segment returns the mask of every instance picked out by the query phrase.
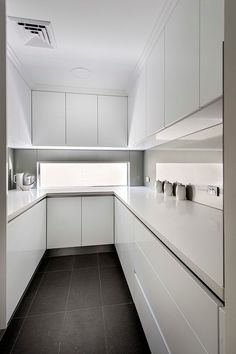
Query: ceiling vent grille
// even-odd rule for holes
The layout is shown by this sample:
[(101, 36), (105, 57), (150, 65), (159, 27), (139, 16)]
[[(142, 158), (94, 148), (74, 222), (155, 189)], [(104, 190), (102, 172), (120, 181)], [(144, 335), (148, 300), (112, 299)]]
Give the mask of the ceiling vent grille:
[(47, 48), (55, 48), (56, 45), (51, 23), (47, 21), (41, 21), (15, 17), (9, 17), (10, 20), (14, 22), (17, 30), (20, 36), (25, 45), (34, 47)]

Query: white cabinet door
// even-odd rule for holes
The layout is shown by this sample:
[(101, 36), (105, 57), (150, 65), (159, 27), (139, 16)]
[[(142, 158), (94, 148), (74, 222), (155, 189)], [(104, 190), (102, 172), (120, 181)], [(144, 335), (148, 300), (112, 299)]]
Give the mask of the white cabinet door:
[(103, 96), (98, 96), (98, 142), (99, 146), (106, 147), (126, 147), (127, 145), (127, 97)]
[(8, 147), (14, 148), (19, 147), (27, 147), (31, 146), (31, 89), (27, 85), (20, 75), (15, 67), (9, 59), (7, 61), (7, 141)]
[(129, 93), (129, 145), (132, 146), (136, 144), (142, 140), (146, 137), (146, 69), (145, 66), (137, 79), (134, 83), (132, 88)]
[(49, 249), (55, 248), (74, 247), (81, 246), (81, 197), (63, 197), (61, 198), (47, 198), (47, 247)]
[(114, 242), (113, 217), (113, 196), (98, 196), (96, 197), (82, 197), (82, 246), (113, 244)]
[(173, 12), (165, 28), (165, 125), (168, 125), (181, 118), (193, 112), (199, 108), (199, 0), (180, 0)]
[(65, 93), (52, 92), (48, 92), (32, 91), (32, 113), (33, 135), (33, 145), (40, 146), (61, 146), (65, 145)]
[(214, 100), (222, 95), (223, 76), (222, 49), (224, 38), (224, 0), (200, 0), (200, 105), (202, 106)]
[(97, 95), (92, 95), (72, 94), (68, 93), (70, 94), (66, 94), (66, 144), (73, 146), (91, 146), (89, 147), (97, 146)]
[(134, 220), (135, 218), (131, 212), (115, 197), (115, 244), (116, 248), (123, 270), (132, 295), (134, 294), (134, 265), (133, 258), (134, 236)]
[(43, 200), (24, 213), (8, 223), (7, 234), (7, 315), (7, 320), (8, 322), (13, 313), (42, 257), (46, 249), (46, 200)]
[(163, 32), (156, 43), (147, 61), (147, 68), (146, 66), (147, 74), (147, 135), (151, 135), (159, 130), (164, 127), (164, 32)]

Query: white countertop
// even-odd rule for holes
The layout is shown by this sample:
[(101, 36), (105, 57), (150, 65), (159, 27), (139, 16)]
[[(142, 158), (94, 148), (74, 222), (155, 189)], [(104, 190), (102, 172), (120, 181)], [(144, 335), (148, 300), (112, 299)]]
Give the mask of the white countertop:
[(107, 194), (114, 195), (126, 205), (157, 237), (188, 267), (210, 288), (223, 300), (223, 211), (212, 208), (189, 201), (178, 201), (173, 197), (169, 197), (165, 199), (163, 194), (157, 194), (151, 189), (144, 187), (83, 187), (81, 188), (36, 190), (32, 190), (27, 192), (15, 191), (9, 191), (8, 196), (8, 221), (13, 219), (42, 199), (50, 195), (72, 195)]

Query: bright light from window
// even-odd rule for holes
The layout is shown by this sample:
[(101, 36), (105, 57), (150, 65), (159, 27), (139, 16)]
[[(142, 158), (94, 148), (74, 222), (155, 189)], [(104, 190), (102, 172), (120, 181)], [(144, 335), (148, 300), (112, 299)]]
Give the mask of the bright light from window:
[(38, 177), (40, 188), (72, 187), (81, 186), (126, 186), (128, 183), (128, 163), (54, 163), (40, 162), (38, 172), (39, 173)]

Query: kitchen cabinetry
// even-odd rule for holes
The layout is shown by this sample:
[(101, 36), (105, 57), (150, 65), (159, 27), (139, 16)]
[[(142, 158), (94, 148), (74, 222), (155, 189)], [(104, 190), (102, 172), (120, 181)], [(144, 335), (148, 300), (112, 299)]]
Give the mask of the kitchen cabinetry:
[(82, 211), (81, 206), (81, 197), (64, 197), (60, 198), (47, 198), (47, 248), (50, 249), (55, 248), (74, 247), (81, 246), (81, 232), (82, 224), (81, 215)]
[(113, 196), (90, 196), (88, 197), (56, 197), (48, 198), (47, 203), (47, 249), (71, 247), (112, 244), (114, 243), (113, 216)]
[(146, 68), (144, 67), (131, 89), (129, 97), (129, 146), (135, 145), (140, 141), (145, 138), (146, 134)]
[(162, 128), (164, 128), (164, 66), (164, 31), (160, 36), (155, 45), (147, 61), (147, 90), (146, 94), (147, 100), (147, 135), (150, 135), (156, 132)]
[(32, 94), (32, 107), (33, 141), (33, 145), (40, 146), (61, 146), (65, 145), (65, 94), (66, 93), (33, 91)]
[(43, 200), (21, 215), (17, 217), (8, 223), (7, 233), (7, 321), (9, 321), (30, 280), (40, 261), (46, 249), (46, 200)]
[(118, 255), (120, 259), (121, 263), (130, 291), (133, 296), (134, 293), (134, 264), (133, 259), (134, 237), (134, 220), (135, 218), (121, 202), (116, 198), (115, 201), (115, 245)]
[(14, 148), (21, 147), (27, 147), (31, 146), (31, 90), (26, 83), (22, 78), (15, 67), (9, 58), (7, 61), (7, 143), (8, 147)]
[(180, 0), (178, 3), (165, 27), (165, 125), (168, 125), (190, 114), (199, 108), (199, 0)]
[(87, 95), (55, 92), (50, 92), (32, 91), (32, 110), (33, 132), (33, 145), (40, 146), (63, 146), (67, 145), (71, 146), (106, 147), (127, 147), (127, 97)]
[(127, 97), (102, 96), (98, 96), (98, 145), (105, 147), (127, 147), (127, 109), (128, 111), (127, 102)]
[(200, 0), (200, 105), (202, 106), (222, 96), (223, 78), (223, 47), (222, 49), (224, 38), (224, 0)]
[[(153, 353), (174, 353), (178, 354), (201, 353), (219, 353), (219, 310), (222, 304), (153, 234), (120, 202), (116, 199), (115, 206), (115, 244), (128, 284), (132, 284), (131, 292), (151, 349)], [(194, 308), (192, 305), (194, 298)]]
[(97, 146), (97, 96), (93, 95), (71, 94), (66, 94), (66, 144), (73, 146)]
[(82, 246), (114, 244), (113, 215), (113, 196), (99, 196), (97, 197), (83, 197), (82, 200)]

